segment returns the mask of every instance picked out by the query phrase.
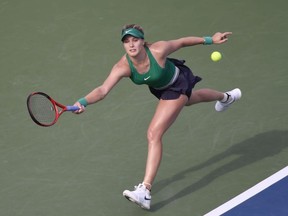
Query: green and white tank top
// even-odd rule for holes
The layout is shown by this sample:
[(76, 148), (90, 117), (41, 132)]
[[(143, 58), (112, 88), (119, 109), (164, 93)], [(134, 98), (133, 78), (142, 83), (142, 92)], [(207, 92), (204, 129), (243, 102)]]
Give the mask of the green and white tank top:
[(131, 74), (130, 78), (135, 84), (140, 85), (145, 84), (153, 88), (158, 89), (163, 89), (167, 87), (173, 83), (177, 78), (179, 73), (179, 69), (170, 61), (167, 59), (165, 63), (165, 67), (163, 69), (156, 61), (148, 47), (144, 46), (150, 62), (150, 67), (148, 71), (146, 73), (142, 74), (138, 73), (127, 53), (126, 57), (127, 59), (131, 70)]

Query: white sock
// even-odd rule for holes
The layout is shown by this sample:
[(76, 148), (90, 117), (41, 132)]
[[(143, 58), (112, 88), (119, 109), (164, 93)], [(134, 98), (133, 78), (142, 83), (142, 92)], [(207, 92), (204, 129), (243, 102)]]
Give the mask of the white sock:
[(223, 98), (220, 102), (224, 102), (223, 103), (228, 101), (229, 96), (228, 95), (227, 93), (224, 93), (224, 97)]

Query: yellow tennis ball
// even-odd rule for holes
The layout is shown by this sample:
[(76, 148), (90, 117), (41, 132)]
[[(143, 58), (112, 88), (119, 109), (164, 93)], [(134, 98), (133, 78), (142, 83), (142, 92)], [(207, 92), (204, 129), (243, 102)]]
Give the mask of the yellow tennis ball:
[(222, 56), (220, 52), (216, 51), (214, 51), (213, 53), (212, 51), (211, 57), (212, 61), (216, 62), (221, 60)]

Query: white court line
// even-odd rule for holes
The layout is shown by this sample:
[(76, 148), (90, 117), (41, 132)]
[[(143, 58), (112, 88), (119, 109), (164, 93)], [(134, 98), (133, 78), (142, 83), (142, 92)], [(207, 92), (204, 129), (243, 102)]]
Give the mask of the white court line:
[(287, 176), (288, 176), (288, 166), (287, 166), (276, 173), (257, 184), (256, 185), (237, 196), (225, 203), (208, 213), (203, 216), (219, 216), (245, 201), (255, 195), (272, 185)]

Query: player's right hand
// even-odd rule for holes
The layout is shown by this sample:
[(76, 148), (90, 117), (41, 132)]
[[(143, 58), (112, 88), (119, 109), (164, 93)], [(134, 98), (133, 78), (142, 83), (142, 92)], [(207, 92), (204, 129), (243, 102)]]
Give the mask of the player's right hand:
[(79, 110), (72, 112), (75, 114), (80, 114), (84, 112), (85, 111), (85, 107), (82, 105), (77, 101), (74, 105), (74, 106), (78, 106), (79, 108)]

